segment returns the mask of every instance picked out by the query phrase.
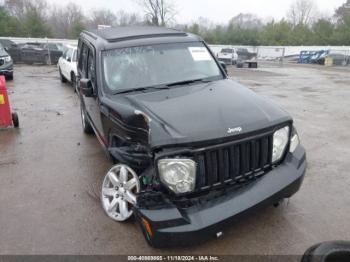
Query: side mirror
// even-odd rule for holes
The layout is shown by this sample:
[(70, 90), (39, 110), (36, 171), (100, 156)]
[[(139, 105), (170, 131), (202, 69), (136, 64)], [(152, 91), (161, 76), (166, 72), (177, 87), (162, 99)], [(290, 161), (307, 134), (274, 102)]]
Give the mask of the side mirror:
[(7, 51), (10, 49), (8, 47), (4, 47), (4, 50)]
[(67, 57), (69, 58), (65, 59), (69, 62), (71, 62), (71, 58)]
[(85, 78), (80, 80), (80, 88), (82, 92), (83, 95), (87, 97), (93, 97), (94, 95), (92, 84), (91, 80)]
[(227, 67), (225, 63), (225, 62), (220, 61), (220, 64), (224, 70), (226, 74), (228, 74)]

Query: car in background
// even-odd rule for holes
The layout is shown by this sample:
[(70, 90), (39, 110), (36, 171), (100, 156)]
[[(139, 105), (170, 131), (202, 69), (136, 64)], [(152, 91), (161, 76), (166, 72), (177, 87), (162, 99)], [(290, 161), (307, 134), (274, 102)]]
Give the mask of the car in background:
[(247, 48), (238, 48), (237, 50), (238, 60), (242, 61), (249, 60), (253, 59), (257, 57), (257, 53), (251, 52), (249, 52)]
[(68, 45), (63, 54), (59, 59), (58, 64), (59, 73), (62, 84), (63, 83), (67, 82), (67, 81), (71, 83), (74, 88), (76, 87), (77, 65), (77, 47), (75, 46)]
[(11, 40), (7, 39), (0, 39), (0, 43), (6, 51), (11, 57), (14, 63), (17, 63), (21, 61), (21, 50), (20, 46)]
[(6, 51), (4, 47), (0, 44), (0, 75), (4, 75), (8, 81), (13, 79), (13, 62), (11, 57)]
[(217, 55), (218, 60), (225, 63), (226, 64), (230, 65), (234, 65), (237, 64), (238, 58), (238, 56), (237, 52), (235, 48), (223, 48)]
[(59, 50), (59, 49), (55, 43), (43, 43), (36, 42), (32, 43), (26, 43), (21, 49), (21, 54), (22, 62), (29, 64), (38, 63), (42, 63), (48, 65), (53, 64), (57, 64), (59, 59), (62, 55), (63, 52)]
[(332, 52), (327, 55), (327, 56), (319, 58), (315, 63), (322, 65), (325, 65), (326, 59), (331, 59), (332, 63), (332, 65), (337, 66), (346, 66), (350, 65), (350, 56), (345, 54), (333, 52)]

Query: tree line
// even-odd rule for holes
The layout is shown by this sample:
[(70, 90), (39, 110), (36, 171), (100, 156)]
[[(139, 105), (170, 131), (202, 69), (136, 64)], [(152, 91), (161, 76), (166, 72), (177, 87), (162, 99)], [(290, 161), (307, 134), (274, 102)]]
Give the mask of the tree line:
[(284, 45), (282, 46), (291, 45), (337, 45), (341, 46), (346, 45), (350, 45), (350, 0), (347, 0), (344, 4), (337, 8), (332, 16), (326, 16), (319, 13), (314, 2), (310, 0), (296, 0), (290, 8), (285, 18), (278, 21), (272, 20), (265, 22), (254, 14), (240, 14), (232, 18), (227, 25), (215, 25), (205, 18), (201, 18), (196, 22), (191, 25), (184, 25), (185, 30), (200, 35), (208, 42), (212, 44), (260, 45)]
[(332, 15), (326, 16), (318, 13), (316, 4), (311, 0), (295, 0), (284, 18), (278, 21), (271, 19), (262, 19), (253, 14), (240, 14), (235, 16), (225, 24), (216, 24), (205, 18), (200, 18), (196, 21), (188, 24), (180, 24), (176, 23), (177, 8), (173, 0), (134, 0), (141, 8), (141, 13), (131, 13), (121, 10), (114, 12), (107, 9), (95, 9), (85, 14), (80, 6), (72, 2), (64, 6), (50, 5), (44, 0), (5, 0), (0, 7), (0, 36), (25, 37), (48, 37), (72, 39), (76, 39), (83, 29), (95, 29), (100, 25), (122, 26), (127, 25), (150, 25), (175, 27), (202, 36), (209, 44), (261, 45), (350, 45), (350, 0), (344, 0), (344, 4), (338, 7)]

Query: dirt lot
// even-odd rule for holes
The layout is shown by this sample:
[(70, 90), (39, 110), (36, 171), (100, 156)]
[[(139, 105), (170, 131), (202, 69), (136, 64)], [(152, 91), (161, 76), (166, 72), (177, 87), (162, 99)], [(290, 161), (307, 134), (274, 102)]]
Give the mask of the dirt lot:
[(320, 241), (341, 239), (350, 241), (350, 135), (350, 70), (300, 66), (254, 70), (242, 69), (230, 69), (232, 77), (282, 106), (293, 115), (303, 143), (307, 149), (309, 166), (304, 184), (300, 192), (288, 202), (278, 208), (270, 207), (239, 222), (226, 231), (221, 239), (210, 241), (202, 245), (186, 249), (152, 250), (146, 243), (138, 227), (132, 222), (121, 224), (112, 221), (104, 213), (98, 200), (99, 186), (104, 174), (112, 165), (94, 136), (84, 136), (81, 127), (78, 100), (71, 87), (60, 83), (56, 67), (16, 66), (15, 71), (15, 80), (8, 85), (12, 107), (19, 113), (21, 129), (0, 130), (0, 254), (197, 254), (301, 254), (310, 246)]

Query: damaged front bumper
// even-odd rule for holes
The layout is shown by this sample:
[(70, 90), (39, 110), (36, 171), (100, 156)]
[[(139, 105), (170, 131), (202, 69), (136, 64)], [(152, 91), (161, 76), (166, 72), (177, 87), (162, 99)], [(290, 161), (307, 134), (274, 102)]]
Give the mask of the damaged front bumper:
[(282, 199), (290, 197), (298, 191), (302, 183), (305, 174), (306, 166), (306, 155), (303, 147), (300, 144), (294, 153), (288, 153), (284, 162), (280, 165), (272, 170), (262, 177), (245, 186), (231, 190), (228, 190), (223, 194), (212, 199), (198, 199), (194, 204), (187, 207), (180, 206), (163, 195), (159, 195), (154, 201), (141, 201), (147, 197), (141, 196), (137, 206), (134, 209), (134, 213), (137, 220), (140, 224), (143, 232), (146, 238), (151, 245), (155, 247), (178, 246), (197, 244), (206, 240), (220, 236), (227, 225), (229, 225), (237, 219), (261, 207), (275, 203)]

